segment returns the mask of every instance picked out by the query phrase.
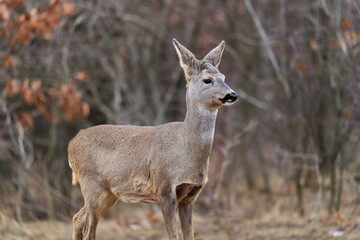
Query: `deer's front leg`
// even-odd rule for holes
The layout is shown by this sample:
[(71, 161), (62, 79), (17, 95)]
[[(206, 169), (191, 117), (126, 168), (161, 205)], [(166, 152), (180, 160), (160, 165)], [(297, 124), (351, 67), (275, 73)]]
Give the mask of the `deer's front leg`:
[(192, 203), (182, 203), (178, 205), (179, 215), (183, 237), (184, 240), (193, 240), (195, 239), (194, 236), (192, 220)]
[(162, 211), (163, 216), (165, 225), (169, 240), (178, 240), (176, 225), (175, 212), (175, 198), (173, 198), (169, 197), (171, 198), (166, 198), (161, 201), (160, 203), (160, 207)]

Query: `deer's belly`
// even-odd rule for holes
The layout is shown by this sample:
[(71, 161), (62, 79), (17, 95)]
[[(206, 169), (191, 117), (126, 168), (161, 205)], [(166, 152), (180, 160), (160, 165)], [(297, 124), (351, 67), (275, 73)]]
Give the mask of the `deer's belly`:
[(142, 196), (126, 195), (117, 195), (120, 201), (128, 203), (158, 203), (158, 200), (154, 198), (146, 196)]
[(136, 203), (158, 203), (158, 199), (151, 182), (144, 179), (135, 179), (131, 182), (126, 183), (121, 186), (112, 187), (111, 190), (119, 199), (119, 200), (123, 202)]

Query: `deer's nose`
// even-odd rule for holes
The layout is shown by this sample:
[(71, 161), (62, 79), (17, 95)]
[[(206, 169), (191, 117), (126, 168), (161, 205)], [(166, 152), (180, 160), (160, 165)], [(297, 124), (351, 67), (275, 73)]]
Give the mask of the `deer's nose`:
[(233, 93), (229, 94), (228, 93), (229, 97), (228, 97), (230, 101), (231, 99), (231, 102), (235, 102), (237, 100), (238, 96), (234, 91)]
[(223, 98), (221, 100), (224, 104), (227, 103), (232, 103), (236, 101), (238, 97), (238, 95), (234, 92), (228, 94)]

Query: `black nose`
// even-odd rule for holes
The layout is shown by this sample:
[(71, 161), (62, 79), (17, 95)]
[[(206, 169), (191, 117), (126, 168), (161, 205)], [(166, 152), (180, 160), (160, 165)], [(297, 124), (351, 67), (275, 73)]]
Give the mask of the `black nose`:
[(236, 93), (230, 93), (232, 94), (228, 94), (230, 95), (229, 98), (232, 102), (235, 102), (237, 100), (238, 96)]
[(236, 101), (238, 97), (238, 96), (237, 94), (233, 92), (233, 93), (228, 94), (222, 99), (221, 99), (223, 103), (231, 103)]

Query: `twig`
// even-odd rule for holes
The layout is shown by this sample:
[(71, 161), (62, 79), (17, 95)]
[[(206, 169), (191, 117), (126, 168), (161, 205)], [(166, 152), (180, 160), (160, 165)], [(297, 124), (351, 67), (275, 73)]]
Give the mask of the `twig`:
[[(219, 149), (224, 155), (225, 157), (229, 151), (234, 147), (240, 144), (241, 142), (241, 137), (243, 136), (254, 129), (257, 126), (258, 122), (257, 120), (253, 119), (252, 118), (244, 128), (243, 128), (229, 140), (225, 141), (225, 145)], [(216, 136), (222, 140), (224, 140), (224, 137), (222, 136)]]
[(323, 181), (321, 172), (320, 171), (319, 157), (318, 159), (317, 155), (314, 159), (315, 165), (315, 170), (317, 178), (318, 184), (318, 189), (316, 202), (315, 209), (316, 214), (315, 221), (316, 225), (318, 224), (319, 220), (319, 216), (320, 206), (322, 199), (322, 185)]
[(55, 188), (53, 187), (40, 176), (35, 172), (31, 169), (29, 169), (25, 167), (21, 164), (15, 161), (14, 163), (23, 171), (29, 175), (33, 180), (41, 185), (48, 185), (48, 191), (56, 197), (64, 202), (74, 209), (79, 209), (80, 207), (79, 205), (71, 201), (71, 199), (66, 196)]
[(277, 153), (287, 159), (291, 159), (295, 158), (302, 159), (311, 159), (313, 160), (318, 157), (317, 156), (316, 154), (309, 154), (297, 152), (290, 152), (278, 150), (276, 150)]
[(277, 153), (285, 158), (310, 159), (314, 160), (314, 167), (317, 179), (318, 187), (316, 202), (315, 207), (315, 211), (316, 215), (315, 219), (314, 224), (317, 225), (319, 220), (320, 206), (322, 199), (322, 190), (323, 180), (322, 175), (320, 169), (320, 163), (318, 155), (314, 153), (307, 154), (305, 153), (300, 153), (298, 152), (292, 153), (285, 151), (276, 150)]
[[(43, 184), (47, 186), (47, 190), (53, 195), (75, 209), (79, 209), (79, 206), (71, 201), (69, 198), (64, 195), (59, 191), (53, 187), (41, 177), (34, 172), (31, 168), (31, 165), (33, 161), (34, 151), (33, 146), (30, 140), (26, 136), (26, 135), (22, 133), (21, 127), (19, 125), (17, 126), (18, 134), (19, 135), (17, 141), (16, 140), (14, 127), (12, 123), (10, 114), (7, 108), (6, 103), (2, 103), (2, 110), (6, 116), (6, 124), (9, 130), (9, 134), (12, 140), (12, 144), (14, 145), (16, 152), (20, 155), (22, 160), (21, 163), (17, 161), (10, 161), (14, 164), (16, 164), (20, 171), (26, 173), (37, 182), (40, 184)], [(29, 149), (29, 153), (27, 155), (24, 148), (25, 147), (23, 143), (25, 143)]]
[(248, 94), (248, 93), (241, 89), (237, 89), (237, 93), (239, 97), (245, 100), (251, 104), (252, 104), (257, 107), (263, 109), (269, 109), (269, 105), (267, 103), (260, 100)]
[(259, 18), (254, 10), (250, 0), (244, 0), (246, 7), (252, 18), (260, 35), (263, 42), (269, 58), (271, 62), (277, 77), (277, 78), (282, 84), (284, 88), (287, 97), (290, 98), (291, 94), (288, 82), (287, 81), (284, 77), (281, 72), (280, 67), (270, 44), (270, 41), (265, 31)]

